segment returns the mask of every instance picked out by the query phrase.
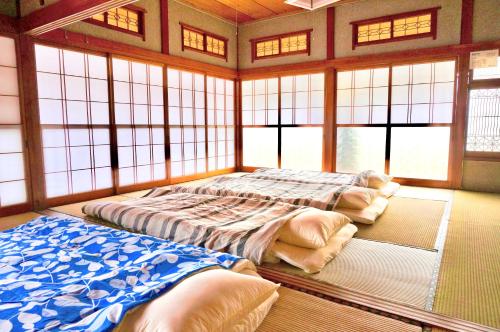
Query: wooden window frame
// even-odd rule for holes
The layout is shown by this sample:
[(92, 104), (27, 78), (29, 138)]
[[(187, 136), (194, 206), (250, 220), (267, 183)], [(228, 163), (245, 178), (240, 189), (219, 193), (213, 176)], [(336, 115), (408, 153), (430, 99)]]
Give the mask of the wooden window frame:
[[(454, 157), (453, 144), (453, 132), (457, 122), (457, 115), (455, 111), (457, 104), (457, 89), (458, 83), (455, 79), (454, 86), (453, 110), (451, 123), (391, 123), (392, 103), (392, 86), (393, 68), (397, 66), (406, 65), (416, 65), (426, 63), (433, 63), (445, 61), (455, 61), (455, 77), (459, 71), (458, 64), (459, 60), (457, 56), (444, 56), (442, 57), (424, 57), (420, 59), (412, 60), (398, 60), (364, 66), (348, 66), (336, 69), (335, 82), (334, 121), (334, 154), (332, 167), (333, 172), (337, 172), (336, 156), (337, 150), (337, 128), (354, 128), (358, 127), (367, 128), (385, 128), (386, 132), (385, 153), (385, 173), (390, 174), (391, 142), (391, 136), (392, 128), (416, 127), (420, 128), (437, 127), (450, 127), (449, 153), (448, 160), (447, 179), (443, 180), (403, 177), (394, 177), (395, 181), (403, 185), (436, 187), (441, 188), (450, 188), (454, 177), (453, 170), (453, 161)], [(388, 96), (387, 123), (365, 124), (337, 124), (337, 76), (338, 72), (380, 68), (388, 66), (389, 70), (388, 87), (389, 87)]]
[[(256, 60), (266, 59), (271, 58), (283, 56), (295, 55), (300, 54), (306, 54), (310, 57), (311, 45), (311, 33), (314, 29), (309, 29), (305, 30), (297, 31), (281, 34), (250, 39), (251, 47), (252, 59), (252, 63)], [(305, 50), (301, 50), (289, 52), (282, 52), (282, 46), (281, 42), (282, 38), (297, 36), (298, 35), (306, 34), (307, 46)], [(257, 56), (257, 44), (263, 42), (270, 41), (273, 40), (277, 40), (279, 44), (278, 50), (278, 54), (267, 55), (261, 56)]]
[[(229, 41), (228, 38), (218, 35), (190, 25), (180, 22), (181, 30), (181, 46), (183, 53), (187, 49), (204, 54), (224, 59), (227, 63), (228, 59), (228, 45)], [(193, 32), (201, 34), (203, 37), (203, 50), (198, 49), (190, 46), (184, 45), (185, 30), (193, 31)], [(220, 40), (224, 42), (224, 56), (207, 50), (207, 37), (212, 37), (212, 38)]]
[(467, 100), (467, 108), (465, 120), (466, 130), (464, 138), (465, 138), (464, 151), (464, 159), (468, 160), (483, 161), (500, 161), (500, 152), (474, 151), (468, 151), (467, 148), (468, 131), (469, 113), (469, 102), (470, 94), (472, 90), (488, 89), (500, 89), (500, 78), (484, 79), (474, 79), (473, 70), (469, 70), (468, 73)]
[(83, 21), (87, 23), (93, 24), (99, 26), (109, 29), (121, 32), (130, 34), (135, 36), (140, 37), (145, 41), (146, 39), (145, 18), (145, 14), (147, 13), (146, 9), (138, 6), (132, 5), (128, 5), (121, 7), (129, 11), (135, 12), (138, 16), (138, 28), (139, 32), (135, 32), (130, 30), (111, 25), (107, 23), (107, 18), (108, 14), (107, 11), (103, 13), (104, 17), (104, 22), (95, 19), (91, 17), (84, 20)]
[[(361, 20), (350, 22), (352, 26), (352, 47), (353, 51), (357, 47), (362, 46), (388, 43), (416, 39), (432, 37), (435, 41), (437, 37), (437, 11), (442, 8), (440, 6), (414, 11), (408, 12)], [(426, 33), (394, 37), (394, 20), (423, 15), (430, 14), (431, 16), (431, 31)], [(370, 24), (384, 23), (385, 22), (390, 22), (390, 38), (386, 39), (362, 42), (358, 42), (358, 30), (359, 26)]]
[[(282, 129), (287, 128), (323, 128), (323, 138), (322, 169), (327, 171), (326, 160), (326, 144), (325, 139), (328, 135), (326, 132), (328, 128), (327, 99), (327, 72), (324, 70), (310, 70), (312, 71), (296, 72), (260, 77), (244, 79), (240, 82), (240, 97), (243, 97), (242, 85), (243, 81), (250, 81), (274, 79), (278, 80), (277, 92), (276, 93), (278, 99), (277, 108), (277, 123), (269, 124), (267, 114), (269, 109), (265, 109), (266, 124), (255, 124), (253, 119), (252, 124), (244, 124), (243, 121), (242, 107), (240, 107), (240, 126), (239, 130), (241, 135), (240, 165), (239, 170), (245, 172), (252, 172), (261, 167), (257, 166), (247, 166), (243, 164), (243, 128), (274, 128), (278, 130), (277, 151), (277, 168), (282, 168)], [(323, 118), (323, 124), (317, 124), (309, 123), (307, 124), (298, 124), (294, 123), (288, 124), (282, 122), (282, 78), (289, 76), (311, 75), (324, 74), (324, 95)], [(265, 91), (266, 100), (269, 95), (266, 82), (266, 93)], [(253, 118), (255, 115), (255, 108), (251, 112)], [(309, 89), (308, 91), (309, 95), (314, 90)], [(292, 94), (299, 92), (294, 89)], [(251, 94), (253, 100), (256, 94)], [(310, 112), (310, 105), (308, 105), (308, 112)]]

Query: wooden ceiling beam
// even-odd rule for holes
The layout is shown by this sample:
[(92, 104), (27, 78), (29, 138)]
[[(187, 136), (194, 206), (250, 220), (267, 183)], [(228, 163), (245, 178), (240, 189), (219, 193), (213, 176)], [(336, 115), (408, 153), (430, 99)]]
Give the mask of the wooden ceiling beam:
[(20, 32), (30, 35), (39, 35), (68, 25), (85, 19), (113, 8), (120, 7), (134, 2), (138, 0), (60, 0), (60, 1), (31, 13), (21, 18), (19, 26)]
[(243, 0), (245, 1), (237, 0), (217, 0), (215, 1), (230, 7), (251, 17), (254, 19), (259, 19), (272, 16), (276, 14), (268, 8), (261, 5), (251, 0)]

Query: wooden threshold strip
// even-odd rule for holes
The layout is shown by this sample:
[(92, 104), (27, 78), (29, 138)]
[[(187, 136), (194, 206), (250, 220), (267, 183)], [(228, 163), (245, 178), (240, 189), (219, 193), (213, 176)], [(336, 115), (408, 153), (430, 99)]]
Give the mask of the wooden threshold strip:
[(498, 331), (497, 329), (472, 322), (439, 314), (408, 306), (390, 300), (378, 298), (374, 296), (337, 286), (327, 284), (277, 271), (264, 267), (258, 267), (258, 273), (263, 277), (272, 281), (292, 285), (320, 295), (324, 295), (349, 302), (355, 304), (364, 306), (422, 323), (424, 325), (443, 328), (453, 331), (468, 332), (491, 332)]

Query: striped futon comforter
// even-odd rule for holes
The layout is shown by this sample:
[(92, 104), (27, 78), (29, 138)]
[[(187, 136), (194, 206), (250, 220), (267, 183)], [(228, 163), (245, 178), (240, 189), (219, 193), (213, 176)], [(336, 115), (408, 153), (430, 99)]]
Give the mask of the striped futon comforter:
[(287, 203), (296, 205), (313, 207), (324, 210), (333, 211), (338, 203), (343, 193), (351, 187), (350, 185), (342, 185), (320, 184), (279, 181), (264, 179), (245, 177), (219, 177), (210, 182), (195, 186), (173, 186), (172, 191), (185, 193), (204, 194), (218, 196), (229, 196), (249, 198), (253, 198), (261, 200), (268, 200)]
[(238, 197), (225, 197), (190, 193), (172, 192), (167, 189), (153, 189), (149, 194), (142, 198), (119, 202), (94, 202), (85, 205), (82, 210), (86, 215), (104, 220), (118, 225), (128, 230), (170, 240), (184, 244), (191, 244), (244, 257), (257, 264), (261, 263), (267, 248), (273, 244), (276, 239), (278, 230), (289, 220), (304, 210), (300, 207), (274, 201), (267, 201)]
[(257, 179), (271, 180), (279, 182), (292, 182), (308, 184), (319, 184), (342, 185), (347, 185), (361, 187), (368, 187), (368, 181), (369, 175), (374, 171), (364, 171), (358, 174), (336, 173), (332, 173), (316, 171), (302, 170), (282, 169), (266, 168), (256, 169), (253, 173), (242, 175), (246, 178)]

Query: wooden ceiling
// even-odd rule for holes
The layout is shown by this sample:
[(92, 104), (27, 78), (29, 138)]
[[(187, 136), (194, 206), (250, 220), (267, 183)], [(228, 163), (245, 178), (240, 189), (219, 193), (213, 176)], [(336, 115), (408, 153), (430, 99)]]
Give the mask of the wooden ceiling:
[(284, 14), (300, 12), (304, 10), (294, 6), (285, 4), (283, 0), (183, 0), (181, 1), (193, 7), (237, 23), (245, 23), (255, 20), (262, 19)]

